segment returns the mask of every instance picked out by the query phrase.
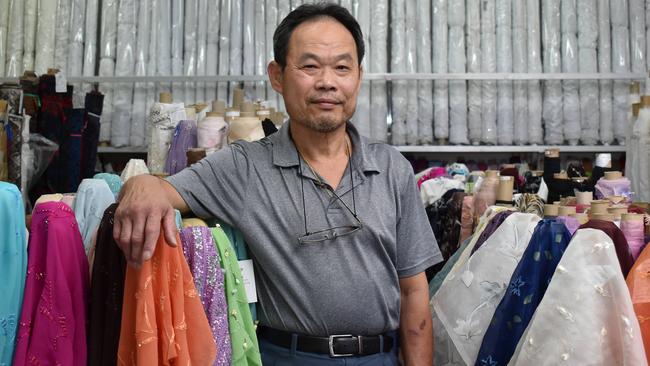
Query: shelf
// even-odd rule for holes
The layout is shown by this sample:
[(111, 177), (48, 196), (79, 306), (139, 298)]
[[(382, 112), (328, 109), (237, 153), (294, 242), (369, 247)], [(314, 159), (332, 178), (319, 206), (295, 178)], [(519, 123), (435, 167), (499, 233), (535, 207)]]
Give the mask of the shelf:
[(489, 146), (485, 145), (475, 146), (466, 146), (460, 145), (456, 146), (450, 145), (439, 145), (437, 146), (396, 146), (397, 150), (403, 153), (421, 153), (425, 154), (446, 153), (544, 153), (544, 151), (552, 148), (556, 148), (565, 153), (614, 153), (625, 152), (625, 146), (617, 145), (603, 146), (605, 145), (585, 146), (575, 146), (563, 145), (559, 146), (543, 145), (515, 146)]
[(98, 149), (98, 154), (147, 154), (147, 146), (137, 147), (127, 146), (123, 147), (101, 146)]
[[(364, 80), (494, 80), (508, 80), (512, 81), (519, 80), (608, 80), (633, 81), (644, 81), (647, 77), (645, 73), (369, 73), (364, 75)], [(259, 81), (268, 81), (268, 75), (224, 75), (202, 76), (178, 76), (67, 76), (67, 83), (143, 83), (196, 82)], [(0, 82), (18, 82), (19, 78), (1, 77)]]

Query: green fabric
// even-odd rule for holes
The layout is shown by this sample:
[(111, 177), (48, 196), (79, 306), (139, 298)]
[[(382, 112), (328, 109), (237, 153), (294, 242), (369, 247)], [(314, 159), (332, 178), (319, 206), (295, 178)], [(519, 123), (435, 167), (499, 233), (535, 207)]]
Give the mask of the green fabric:
[(471, 236), (465, 240), (457, 250), (449, 259), (445, 264), (441, 270), (436, 274), (429, 284), (429, 295), (431, 299), (434, 296), (453, 267), (458, 260), (460, 255), (471, 242), (472, 237)]
[(247, 299), (242, 276), (238, 263), (237, 257), (226, 234), (220, 226), (211, 229), (214, 240), (220, 256), (220, 262), (221, 266), (224, 270), (224, 275), (225, 293), (228, 306), (228, 317), (232, 351), (232, 366), (249, 365), (262, 365), (258, 342), (254, 325)]

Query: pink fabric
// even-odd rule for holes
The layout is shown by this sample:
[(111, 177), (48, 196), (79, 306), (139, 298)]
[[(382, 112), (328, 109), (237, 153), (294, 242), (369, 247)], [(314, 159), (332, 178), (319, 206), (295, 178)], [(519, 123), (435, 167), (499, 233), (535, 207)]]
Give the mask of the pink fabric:
[(631, 252), (634, 259), (636, 260), (645, 246), (644, 235), (644, 229), (645, 229), (643, 220), (622, 220), (621, 223), (620, 228), (626, 238)]
[(573, 235), (581, 225), (577, 218), (568, 216), (558, 216), (556, 220), (559, 222), (564, 223), (569, 232)]
[(86, 365), (86, 312), (89, 289), (89, 270), (82, 240), (72, 209), (62, 202), (46, 202), (36, 206), (31, 220), (28, 254), (28, 267), (23, 304), (13, 365)]
[(447, 175), (446, 174), (446, 168), (444, 167), (433, 167), (428, 173), (421, 177), (418, 181), (418, 187), (420, 187), (422, 183), (428, 180)]
[(464, 196), (463, 201), (461, 216), (461, 230), (459, 242), (459, 245), (472, 235), (474, 227), (473, 228), (474, 218), (474, 196)]
[(577, 204), (576, 207), (576, 213), (585, 213), (585, 211), (591, 207), (590, 205)]

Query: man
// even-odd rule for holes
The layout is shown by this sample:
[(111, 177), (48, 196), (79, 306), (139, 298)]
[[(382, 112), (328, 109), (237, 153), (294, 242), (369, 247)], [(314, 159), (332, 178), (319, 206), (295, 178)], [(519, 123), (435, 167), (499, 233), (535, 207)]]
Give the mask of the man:
[[(290, 119), (278, 132), (256, 143), (236, 142), (165, 181), (151, 176), (134, 177), (126, 183), (116, 212), (114, 235), (132, 266), (151, 257), (161, 226), (168, 241), (174, 243), (174, 208), (203, 217), (217, 217), (242, 231), (255, 264), (260, 312), (259, 336), (263, 362), (272, 364), (281, 358), (282, 364), (315, 365), (345, 362), (349, 365), (396, 364), (397, 330), (406, 365), (431, 365), (433, 349), (431, 321), (428, 305), (428, 286), (423, 271), (442, 259), (426, 217), (409, 163), (393, 147), (364, 139), (348, 121), (354, 113), (362, 76), (361, 62), (365, 49), (358, 24), (345, 8), (329, 4), (299, 6), (284, 19), (274, 34), (274, 59), (267, 68), (273, 88), (283, 96)], [(334, 356), (349, 355), (344, 362)]]

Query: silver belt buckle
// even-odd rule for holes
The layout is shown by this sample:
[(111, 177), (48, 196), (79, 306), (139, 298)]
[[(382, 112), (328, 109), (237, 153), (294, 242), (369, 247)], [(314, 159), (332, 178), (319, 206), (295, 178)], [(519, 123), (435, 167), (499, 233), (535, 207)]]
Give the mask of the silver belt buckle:
[[(336, 354), (334, 350), (334, 340), (340, 338), (354, 338), (355, 336), (348, 334), (346, 335), (333, 335), (329, 336), (329, 342), (328, 340), (329, 348), (329, 354), (331, 358), (344, 357), (354, 356), (356, 355), (352, 353), (348, 354)], [(359, 354), (363, 353), (362, 352), (362, 347), (361, 338), (360, 336), (356, 338), (358, 338)]]

